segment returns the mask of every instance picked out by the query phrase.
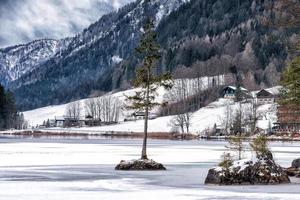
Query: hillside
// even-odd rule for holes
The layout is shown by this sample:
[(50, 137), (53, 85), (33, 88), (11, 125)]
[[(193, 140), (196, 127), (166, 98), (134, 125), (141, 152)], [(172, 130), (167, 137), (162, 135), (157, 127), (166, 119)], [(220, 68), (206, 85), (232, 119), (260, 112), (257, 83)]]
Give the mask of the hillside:
[[(234, 111), (239, 105), (225, 99), (219, 99), (218, 101), (214, 102), (208, 106), (201, 109), (192, 114), (191, 126), (190, 131), (195, 134), (197, 133), (199, 134), (207, 130), (211, 130), (216, 123), (219, 127), (223, 123), (222, 119), (224, 119), (227, 106), (229, 105)], [(110, 131), (119, 132), (142, 132), (144, 127), (144, 120), (139, 120), (135, 121), (124, 122), (122, 120), (119, 124), (110, 126), (91, 127), (73, 128), (53, 128), (47, 130), (51, 131), (64, 132), (93, 133), (112, 132)], [(48, 107), (26, 112), (24, 112), (25, 117), (30, 121), (42, 124), (42, 118), (48, 116), (52, 116), (56, 114), (63, 115), (64, 113), (64, 106), (56, 106), (52, 107)], [(258, 112), (264, 113), (265, 116), (261, 118), (258, 122), (258, 127), (265, 130), (269, 129), (269, 122), (273, 123), (276, 122), (276, 106), (272, 104), (269, 104), (258, 107)], [(175, 130), (171, 122), (171, 120), (176, 116), (167, 116), (165, 117), (161, 117), (149, 121), (149, 132), (170, 132)], [(249, 105), (244, 105), (245, 112)]]
[[(224, 126), (225, 121), (224, 120), (228, 118), (228, 113), (229, 111), (234, 115), (240, 104), (229, 99), (219, 98), (218, 100), (211, 103), (205, 107), (203, 107), (192, 113), (190, 131), (195, 134), (198, 133), (198, 134), (202, 133), (206, 130), (211, 130), (215, 124), (220, 127)], [(46, 130), (50, 131), (65, 132), (97, 133), (114, 131), (117, 132), (143, 132), (144, 121), (142, 120), (124, 122), (125, 117), (134, 111), (122, 109), (118, 121), (118, 123), (110, 126), (86, 127), (78, 128), (51, 128)], [(65, 104), (54, 106), (50, 106), (24, 112), (25, 119), (28, 120), (29, 124), (34, 127), (37, 125), (42, 125), (44, 121), (62, 117), (65, 113), (66, 109), (70, 103)], [(276, 104), (265, 104), (257, 107), (257, 112), (258, 118), (257, 127), (266, 130), (277, 120), (276, 113)], [(163, 132), (180, 131), (172, 125), (172, 120), (175, 116), (170, 115), (170, 116), (159, 117), (155, 119), (149, 120), (149, 132)], [(131, 89), (125, 91), (109, 94), (95, 99), (95, 100), (103, 98), (117, 98), (122, 107), (126, 105), (125, 96), (132, 95), (137, 89)], [(170, 91), (167, 91), (162, 88), (160, 88), (157, 95), (157, 101), (160, 102), (167, 100)], [(86, 110), (86, 102), (91, 99), (83, 99), (79, 101), (80, 107), (81, 118), (83, 118), (87, 115)], [(246, 103), (242, 103), (242, 113), (245, 118), (251, 110), (251, 103), (244, 102)], [(212, 81), (213, 77), (208, 80), (205, 77), (203, 80), (208, 83)], [(158, 107), (151, 111), (154, 113), (158, 113)], [(202, 89), (210, 88), (210, 86), (205, 84)], [(196, 79), (189, 79), (191, 85)], [(256, 94), (255, 90), (252, 94)], [(272, 90), (273, 88), (268, 89)]]

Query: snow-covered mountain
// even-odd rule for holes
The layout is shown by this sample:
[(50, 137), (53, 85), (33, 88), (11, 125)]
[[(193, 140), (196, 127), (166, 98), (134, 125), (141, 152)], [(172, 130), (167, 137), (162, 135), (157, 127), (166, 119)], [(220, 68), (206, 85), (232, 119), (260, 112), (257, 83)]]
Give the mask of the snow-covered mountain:
[(0, 48), (11, 46), (18, 44), (25, 44), (34, 40), (47, 38), (58, 39), (72, 36), (81, 31), (99, 19), (103, 15), (118, 9), (134, 0), (51, 0), (53, 1), (45, 0), (24, 0), (20, 1), (0, 1)]
[[(234, 1), (220, 0), (216, 1), (204, 0), (200, 1), (194, 0), (151, 0), (147, 7), (143, 6), (144, 0), (138, 0), (104, 16), (96, 22), (73, 37), (57, 41), (57, 46), (64, 46), (57, 51), (40, 50), (43, 52), (48, 52), (47, 56), (37, 59), (22, 72), (11, 72), (6, 69), (13, 69), (5, 64), (1, 63), (0, 82), (9, 81), (9, 87), (13, 90), (20, 110), (29, 110), (34, 108), (63, 103), (96, 95), (114, 90), (125, 89), (129, 87), (139, 60), (134, 50), (140, 38), (145, 17), (149, 15), (155, 18), (158, 44), (160, 44), (162, 57), (157, 66), (157, 72), (168, 71), (174, 72), (178, 69), (183, 71), (182, 75), (186, 78), (195, 78), (195, 75), (201, 73), (201, 76), (215, 76), (226, 73), (230, 74), (235, 71), (242, 73), (244, 86), (248, 89), (253, 89), (277, 85), (288, 55), (287, 49), (288, 41), (292, 41), (294, 32), (285, 33), (273, 27), (266, 27), (263, 19), (270, 18), (273, 12), (277, 15), (282, 15), (277, 10), (270, 10), (280, 1), (258, 1), (253, 0), (241, 1)], [(35, 56), (27, 56), (21, 63), (17, 63), (15, 68), (23, 69), (23, 63), (27, 63), (27, 59)]]
[(6, 48), (4, 49), (0, 49), (0, 79), (2, 83), (6, 85), (11, 82), (16, 80), (26, 73), (30, 72), (35, 69), (41, 64), (55, 55), (61, 49), (65, 48), (67, 40), (62, 40), (44, 39), (42, 40), (37, 40), (24, 45), (20, 45)]
[(26, 44), (23, 44), (0, 49), (0, 83), (8, 87), (12, 82), (16, 81), (23, 76), (35, 70), (44, 63), (55, 56), (60, 57), (62, 51), (64, 51), (69, 45), (73, 38), (65, 38), (60, 40), (50, 39), (44, 39), (36, 40)]
[[(141, 29), (146, 16), (143, 0), (138, 0), (102, 17), (96, 22), (73, 37), (57, 41), (49, 42), (49, 46), (41, 45), (40, 54), (46, 56), (38, 58), (33, 61), (27, 59), (37, 56), (29, 53), (27, 57), (21, 52), (18, 57), (23, 59), (15, 60), (15, 67), (7, 66), (8, 61), (1, 62), (2, 68), (7, 70), (2, 75), (9, 84), (11, 88), (15, 91), (17, 102), (22, 109), (28, 109), (45, 105), (69, 101), (75, 98), (83, 98), (87, 96), (94, 90), (110, 91), (118, 81), (113, 79), (121, 79), (112, 75), (113, 68), (132, 54), (141, 34)], [(177, 9), (189, 0), (152, 0), (147, 10), (151, 16), (155, 16), (155, 21), (156, 25), (173, 11)], [(28, 44), (23, 47), (26, 49), (32, 45)], [(3, 57), (7, 57), (6, 50)], [(22, 63), (31, 63), (26, 66)], [(85, 88), (84, 91), (77, 88)]]

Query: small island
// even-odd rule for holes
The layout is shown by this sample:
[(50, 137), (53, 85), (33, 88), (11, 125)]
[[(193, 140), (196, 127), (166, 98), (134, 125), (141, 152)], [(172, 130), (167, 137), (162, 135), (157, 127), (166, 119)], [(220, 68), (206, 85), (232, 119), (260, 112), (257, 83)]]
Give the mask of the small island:
[[(254, 139), (254, 141), (250, 145), (256, 156), (254, 159), (241, 159), (240, 155), (238, 160), (233, 160), (233, 159), (230, 153), (223, 153), (222, 160), (217, 167), (210, 169), (207, 176), (205, 180), (205, 184), (230, 185), (234, 185), (261, 184), (276, 184), (291, 183), (288, 175), (284, 168), (279, 165), (275, 162), (272, 154), (267, 145), (267, 138), (263, 135), (261, 135)], [(242, 150), (241, 140), (235, 140), (236, 142), (234, 147), (240, 147), (235, 149), (239, 152), (239, 156)], [(230, 144), (233, 145), (233, 143)]]

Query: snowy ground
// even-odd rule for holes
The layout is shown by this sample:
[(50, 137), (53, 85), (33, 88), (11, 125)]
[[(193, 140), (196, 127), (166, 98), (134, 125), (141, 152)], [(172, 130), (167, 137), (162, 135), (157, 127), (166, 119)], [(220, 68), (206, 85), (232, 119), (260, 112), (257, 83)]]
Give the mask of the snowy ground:
[[(268, 186), (209, 186), (203, 185), (204, 180), (208, 169), (216, 165), (224, 149), (224, 142), (212, 141), (183, 141), (151, 140), (149, 147), (149, 156), (155, 160), (164, 163), (168, 170), (157, 172), (126, 172), (114, 171), (114, 166), (122, 159), (133, 159), (139, 157), (141, 140), (124, 140), (94, 139), (87, 140), (71, 139), (29, 139), (0, 138), (0, 199), (7, 200), (25, 199), (30, 200), (49, 199), (53, 200), (78, 199), (99, 200), (152, 199), (193, 200), (200, 199), (247, 199), (251, 200), (258, 199), (275, 200), (279, 199), (296, 200), (300, 199), (299, 181), (293, 180), (293, 184)], [(284, 166), (289, 166), (292, 160), (300, 155), (300, 143), (278, 143), (272, 143), (272, 150), (277, 161)], [(248, 156), (252, 155), (247, 151)]]
[[(193, 133), (200, 133), (207, 129), (211, 129), (215, 124), (220, 125), (224, 123), (225, 117), (225, 113), (228, 108), (229, 107), (233, 115), (238, 107), (238, 103), (235, 103), (231, 100), (221, 98), (217, 101), (210, 104), (209, 106), (202, 108), (194, 113), (192, 115), (190, 131)], [(119, 124), (107, 126), (95, 127), (69, 128), (56, 128), (46, 129), (46, 131), (53, 132), (60, 132), (83, 133), (100, 133), (113, 131), (118, 132), (142, 132), (144, 127), (144, 120), (136, 120), (138, 121), (120, 122)], [(276, 109), (274, 104), (267, 104), (259, 107), (257, 112), (261, 113), (260, 121), (258, 119), (258, 127), (265, 129), (269, 128), (269, 119), (271, 124), (276, 121)], [(167, 116), (165, 117), (160, 117), (156, 119), (149, 120), (149, 132), (169, 132), (174, 130), (171, 121), (175, 116)], [(246, 111), (250, 109), (249, 108), (250, 104), (242, 104), (242, 109)]]
[[(65, 115), (65, 111), (69, 103), (65, 104), (44, 107), (33, 110), (27, 111), (23, 113), (25, 118), (29, 123), (30, 127), (31, 126), (43, 125), (43, 121), (47, 121), (49, 119), (54, 119), (58, 117)], [(117, 99), (121, 102), (124, 107), (126, 96), (131, 96), (135, 94), (139, 89), (131, 89), (129, 90), (114, 93), (110, 93), (98, 98), (104, 98), (110, 96)], [(213, 80), (217, 80), (217, 84), (223, 84), (224, 80), (223, 81), (224, 76), (214, 77), (202, 77), (200, 80), (201, 87), (203, 90), (211, 87)], [(156, 99), (157, 102), (163, 102), (163, 100), (166, 100), (168, 91), (162, 88), (158, 88)], [(197, 79), (183, 79), (186, 81), (187, 87), (190, 91), (189, 92), (191, 95), (194, 94), (194, 90)], [(81, 114), (84, 119), (85, 114), (86, 116), (85, 109), (85, 101), (89, 99), (83, 99), (78, 101), (80, 105), (81, 110)], [(127, 109), (122, 109), (120, 116), (120, 121), (124, 121), (124, 117), (129, 113), (133, 113), (130, 111), (125, 110)], [(179, 84), (179, 80), (175, 80), (175, 84)], [(156, 112), (158, 109), (155, 109), (151, 112)]]
[[(231, 118), (235, 118), (233, 116), (239, 106), (239, 103), (235, 103), (231, 100), (220, 98), (219, 100), (193, 113), (190, 130), (193, 133), (199, 134), (206, 130), (213, 128), (215, 124), (220, 127), (224, 127), (225, 121), (228, 118), (226, 113), (231, 112)], [(123, 108), (120, 115), (119, 124), (110, 126), (94, 127), (71, 128), (67, 129), (61, 128), (56, 128), (48, 129), (45, 131), (54, 132), (91, 133), (99, 133), (115, 131), (116, 132), (142, 132), (144, 123), (143, 120), (124, 122), (124, 117), (130, 112)], [(30, 125), (34, 127), (41, 124), (48, 119), (54, 119), (63, 116), (68, 105), (67, 103), (62, 105), (50, 106), (24, 112), (25, 119), (28, 120)], [(260, 117), (257, 123), (258, 127), (266, 130), (277, 120), (276, 115), (276, 104), (266, 104), (258, 107), (257, 115)], [(165, 116), (167, 117), (162, 117), (149, 121), (149, 132), (167, 132), (174, 131), (174, 127), (171, 122), (175, 116)], [(133, 89), (106, 95), (119, 99), (119, 101), (125, 103), (125, 95), (130, 96), (134, 94), (137, 89)], [(223, 81), (223, 77), (203, 77), (201, 81), (203, 89), (209, 88), (213, 79), (220, 80), (220, 85)], [(168, 92), (162, 88), (160, 88), (157, 93), (157, 102), (163, 102), (168, 97)], [(191, 91), (190, 93), (193, 93), (194, 84), (196, 84), (196, 79), (186, 79), (188, 87)], [(244, 115), (251, 110), (251, 103), (243, 103), (242, 108)], [(80, 104), (82, 117), (85, 117), (85, 103), (86, 99), (79, 100)], [(151, 111), (156, 113), (157, 110)], [(180, 80), (174, 80), (178, 82)]]

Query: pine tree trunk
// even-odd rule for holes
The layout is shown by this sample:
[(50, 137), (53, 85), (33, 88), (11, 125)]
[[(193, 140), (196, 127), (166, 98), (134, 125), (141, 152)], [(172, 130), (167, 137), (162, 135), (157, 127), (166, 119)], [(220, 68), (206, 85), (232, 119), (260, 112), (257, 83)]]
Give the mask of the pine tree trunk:
[(142, 149), (142, 154), (141, 159), (148, 159), (147, 156), (147, 143), (148, 127), (148, 123), (149, 107), (149, 93), (150, 87), (149, 83), (150, 75), (150, 69), (148, 69), (148, 79), (146, 95), (146, 100), (145, 113), (144, 130), (144, 135)]
[(147, 150), (146, 152), (147, 147), (147, 143), (148, 127), (148, 105), (145, 109), (145, 114), (144, 129), (144, 136), (143, 140), (142, 153), (141, 159), (147, 159)]

